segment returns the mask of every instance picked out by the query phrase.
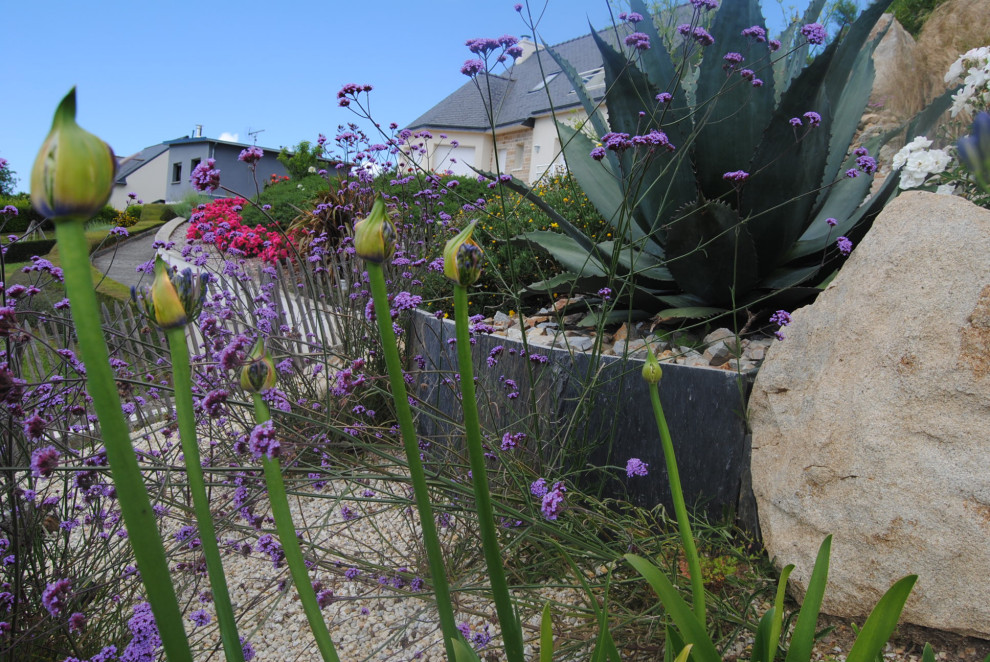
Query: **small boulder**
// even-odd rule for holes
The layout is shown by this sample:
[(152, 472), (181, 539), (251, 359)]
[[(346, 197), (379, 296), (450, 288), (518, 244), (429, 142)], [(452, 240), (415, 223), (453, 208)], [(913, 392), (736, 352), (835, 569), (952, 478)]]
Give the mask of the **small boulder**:
[(823, 610), (835, 615), (861, 619), (893, 583), (907, 574), (920, 575), (901, 620), (917, 625), (990, 639), (990, 473), (987, 469), (990, 436), (990, 212), (957, 197), (907, 191), (887, 206), (837, 276), (812, 305), (794, 311), (785, 341), (774, 342), (755, 381), (748, 411), (752, 434), (752, 480), (765, 547), (779, 565), (793, 563), (792, 588), (804, 595), (820, 541), (833, 533), (831, 569)]

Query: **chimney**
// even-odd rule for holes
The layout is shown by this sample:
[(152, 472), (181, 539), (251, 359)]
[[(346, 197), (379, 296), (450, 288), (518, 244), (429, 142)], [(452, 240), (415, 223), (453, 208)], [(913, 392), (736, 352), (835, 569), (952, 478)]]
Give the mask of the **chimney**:
[(203, 137), (202, 136), (202, 131), (203, 125), (201, 125), (197, 124), (195, 130), (194, 137), (199, 138)]

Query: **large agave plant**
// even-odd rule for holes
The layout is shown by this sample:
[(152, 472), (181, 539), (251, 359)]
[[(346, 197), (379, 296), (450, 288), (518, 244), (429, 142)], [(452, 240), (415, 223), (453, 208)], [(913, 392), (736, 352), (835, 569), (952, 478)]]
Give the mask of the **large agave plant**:
[[(592, 291), (607, 284), (620, 291), (638, 308), (667, 317), (702, 317), (745, 308), (785, 307), (811, 297), (843, 257), (834, 245), (840, 235), (857, 241), (896, 191), (897, 175), (893, 175), (870, 197), (872, 176), (845, 177), (857, 164), (851, 145), (875, 79), (871, 55), (881, 37), (868, 37), (890, 0), (880, 0), (865, 10), (840, 40), (835, 40), (808, 63), (807, 41), (794, 24), (783, 36), (784, 47), (775, 54), (742, 33), (753, 25), (766, 28), (758, 0), (724, 0), (709, 28), (715, 43), (705, 47), (694, 78), (685, 75), (687, 56), (675, 63), (650, 19), (635, 26), (649, 37), (652, 47), (624, 55), (593, 31), (606, 71), (605, 120), (572, 66), (551, 50), (547, 51), (570, 79), (590, 118), (583, 128), (557, 123), (568, 167), (600, 214), (614, 226), (616, 241), (595, 244), (561, 217), (556, 217), (564, 233), (533, 232), (517, 240), (545, 247), (568, 272), (534, 287), (540, 290), (574, 287)], [(642, 148), (591, 154), (611, 132), (645, 136), (653, 129), (664, 132), (675, 150), (660, 149), (645, 159)], [(910, 135), (924, 133), (948, 105), (948, 93), (911, 122)], [(745, 63), (763, 83), (761, 87), (726, 68), (726, 53), (747, 54)], [(820, 116), (820, 125), (795, 127), (791, 121), (812, 110)], [(894, 134), (887, 134), (862, 145), (873, 155)], [(814, 0), (803, 22), (814, 22), (825, 0)], [(723, 176), (732, 170), (749, 173), (746, 181), (729, 181)], [(648, 17), (643, 0), (631, 0), (632, 10)], [(519, 183), (513, 183), (519, 191), (538, 203)]]

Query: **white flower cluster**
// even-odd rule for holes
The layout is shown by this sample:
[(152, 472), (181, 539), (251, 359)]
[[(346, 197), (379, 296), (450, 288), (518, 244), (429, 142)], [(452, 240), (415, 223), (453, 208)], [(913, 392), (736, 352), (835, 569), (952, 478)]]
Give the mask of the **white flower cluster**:
[(953, 95), (953, 104), (951, 108), (951, 114), (953, 118), (961, 111), (974, 112), (974, 100), (978, 101), (982, 107), (990, 106), (990, 45), (972, 49), (964, 54), (951, 65), (944, 78), (946, 83), (954, 83), (961, 80), (964, 86), (957, 94)]
[(894, 169), (902, 168), (900, 177), (899, 188), (904, 189), (910, 189), (923, 185), (930, 175), (943, 172), (951, 161), (951, 156), (945, 151), (940, 149), (928, 150), (933, 142), (923, 136), (918, 136), (894, 155), (892, 165)]

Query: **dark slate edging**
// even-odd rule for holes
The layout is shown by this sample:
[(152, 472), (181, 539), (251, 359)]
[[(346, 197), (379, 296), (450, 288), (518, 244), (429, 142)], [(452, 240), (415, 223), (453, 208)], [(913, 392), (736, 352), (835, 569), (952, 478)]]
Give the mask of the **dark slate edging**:
[[(532, 352), (550, 357), (546, 364), (537, 364), (519, 355), (523, 343), (479, 333), (474, 351), (482, 425), (499, 441), (504, 432), (518, 432), (539, 423), (543, 457), (570, 464), (572, 468), (607, 465), (625, 466), (627, 458), (637, 457), (650, 465), (649, 477), (626, 478), (624, 470), (614, 469), (582, 486), (586, 491), (601, 489), (600, 496), (623, 498), (647, 509), (661, 503), (672, 513), (666, 470), (647, 385), (640, 375), (644, 361), (604, 355), (593, 359), (590, 354), (530, 344)], [(735, 372), (664, 364), (659, 393), (674, 443), (683, 490), (688, 504), (697, 504), (711, 518), (738, 511), (741, 488), (749, 473), (746, 426), (742, 417), (744, 402), (753, 380), (745, 377), (741, 393)], [(435, 410), (440, 416), (418, 416), (417, 425), (423, 436), (450, 435), (452, 428), (441, 419), (462, 420), (453, 384), (444, 383), (456, 370), (456, 348), (446, 342), (455, 336), (454, 323), (417, 310), (413, 316), (407, 350), (410, 356), (420, 355), (427, 362), (424, 371), (411, 364), (415, 381), (411, 393), (422, 402), (420, 409)], [(585, 439), (593, 449), (586, 457), (573, 448), (560, 452), (565, 439)], [(485, 364), (490, 351), (501, 344), (504, 348), (494, 368)], [(519, 397), (510, 400), (504, 378), (516, 381)], [(582, 399), (591, 374), (596, 374), (598, 387)], [(528, 420), (531, 396), (535, 398), (539, 421)], [(530, 390), (530, 369), (536, 386)]]

